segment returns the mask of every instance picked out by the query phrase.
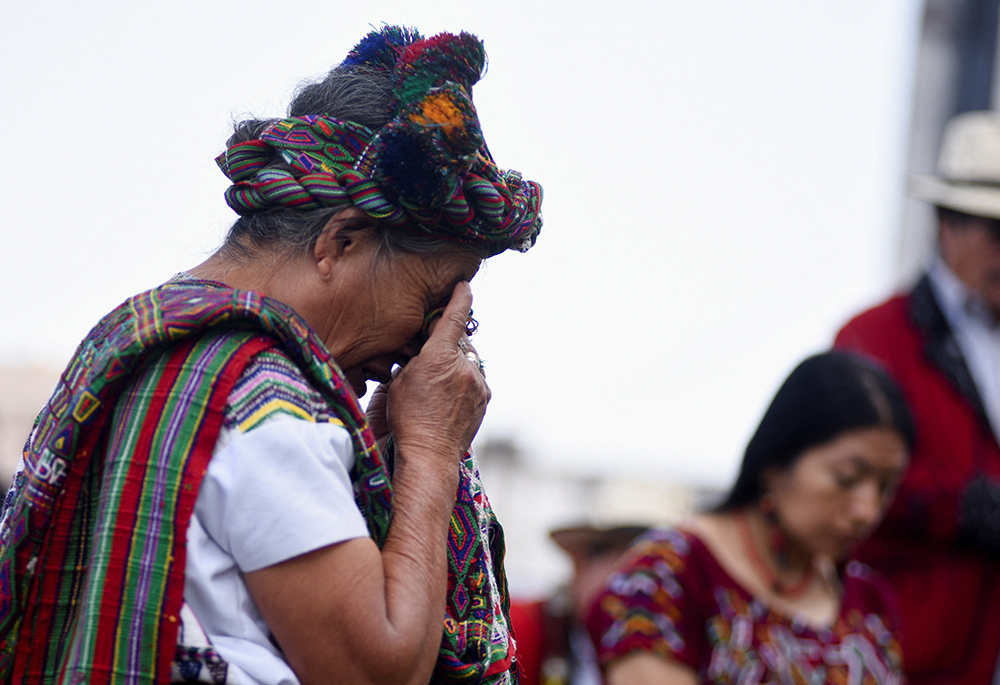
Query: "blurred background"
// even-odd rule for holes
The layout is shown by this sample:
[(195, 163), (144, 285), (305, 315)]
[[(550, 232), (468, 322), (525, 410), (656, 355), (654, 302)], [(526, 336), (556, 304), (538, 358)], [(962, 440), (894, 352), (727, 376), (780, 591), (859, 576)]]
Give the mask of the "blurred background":
[(545, 186), (545, 229), (532, 252), (494, 258), (475, 280), (476, 345), (487, 363), (493, 399), (477, 444), (487, 489), (507, 532), (509, 575), (514, 594), (543, 595), (567, 576), (570, 563), (545, 536), (560, 525), (671, 521), (710, 499), (734, 477), (743, 446), (779, 382), (802, 357), (825, 348), (847, 316), (909, 282), (932, 249), (929, 211), (905, 199), (906, 173), (932, 171), (943, 123), (956, 112), (995, 106), (997, 0), (740, 0), (577, 2), (382, 1), (363, 3), (243, 0), (73, 3), (43, 1), (6, 5), (0, 31), (0, 113), (6, 123), (0, 184), (0, 474), (11, 472), (33, 419), (79, 339), (108, 309), (202, 260), (216, 248), (234, 216), (221, 199), (228, 182), (214, 164), (235, 118), (281, 115), (298, 81), (322, 74), (374, 25), (404, 23), (426, 33), (467, 30), (484, 39), (491, 64), (475, 95), (486, 137), (500, 165), (517, 169)]

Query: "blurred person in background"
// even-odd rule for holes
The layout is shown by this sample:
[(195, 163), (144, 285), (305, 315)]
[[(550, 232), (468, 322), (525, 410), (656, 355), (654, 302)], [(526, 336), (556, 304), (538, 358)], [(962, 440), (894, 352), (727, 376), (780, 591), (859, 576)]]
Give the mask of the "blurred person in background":
[[(484, 259), (510, 248), (526, 251), (540, 232), (540, 187), (496, 166), (485, 146), (471, 92), (486, 67), (483, 44), (469, 33), (422, 38), (414, 29), (386, 27), (368, 34), (327, 77), (299, 88), (285, 119), (240, 122), (218, 163), (232, 182), (225, 199), (239, 215), (222, 248), (205, 262), (126, 302), (102, 320), (82, 342), (33, 430), (0, 521), (0, 674), (5, 682), (409, 683), (514, 681), (516, 665), (508, 625), (502, 534), (483, 493), (475, 460), (468, 451), (490, 398), (481, 362), (471, 344), (471, 281)], [(380, 382), (366, 414), (358, 403), (369, 380)]]
[(913, 176), (910, 194), (936, 205), (938, 255), (914, 288), (854, 318), (836, 336), (835, 347), (859, 351), (880, 361), (899, 384), (913, 410), (917, 432), (911, 465), (882, 524), (858, 551), (859, 558), (886, 574), (900, 598), (904, 661), (909, 681), (917, 685), (959, 684), (984, 685), (993, 681), (1000, 645), (1000, 331), (1000, 118), (994, 112), (975, 112), (958, 115), (946, 126), (936, 176)]
[(601, 685), (601, 676), (594, 648), (584, 625), (590, 606), (623, 553), (637, 536), (646, 530), (646, 526), (636, 525), (601, 526), (581, 525), (551, 530), (550, 537), (572, 559), (573, 571), (569, 583), (556, 591), (552, 597), (532, 602), (511, 599), (511, 623), (517, 643), (518, 657), (521, 664), (520, 685)]
[(746, 449), (739, 476), (722, 504), (673, 528), (652, 529), (637, 540), (594, 604), (587, 622), (609, 685), (676, 685), (756, 683), (900, 683), (903, 676), (894, 603), (884, 578), (859, 562), (844, 563), (851, 549), (878, 522), (906, 465), (913, 438), (913, 423), (900, 391), (881, 369), (858, 356), (830, 351), (804, 360), (780, 387)]

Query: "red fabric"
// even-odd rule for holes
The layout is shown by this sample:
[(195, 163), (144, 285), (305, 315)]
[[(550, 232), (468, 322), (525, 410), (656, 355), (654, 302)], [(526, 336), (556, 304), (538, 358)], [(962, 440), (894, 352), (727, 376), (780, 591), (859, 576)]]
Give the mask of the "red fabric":
[[(184, 484), (177, 506), (174, 535), (177, 546), (174, 552), (174, 563), (169, 572), (169, 589), (160, 621), (161, 647), (157, 653), (157, 677), (160, 682), (170, 682), (170, 668), (174, 658), (179, 624), (177, 620), (183, 601), (187, 527), (193, 512), (198, 490), (212, 455), (221, 425), (226, 402), (232, 389), (249, 360), (258, 353), (275, 345), (275, 340), (266, 336), (257, 336), (247, 341), (232, 357), (214, 385), (204, 420), (191, 448), (191, 455), (185, 466)], [(48, 561), (44, 568), (51, 571), (68, 562), (65, 554), (66, 532), (71, 529), (69, 522), (76, 507), (94, 448), (103, 437), (103, 428), (113, 412), (114, 403), (109, 401), (95, 419), (70, 468), (69, 484), (55, 512), (56, 525), (51, 526), (47, 535)], [(109, 557), (117, 562), (110, 569), (103, 588), (102, 608), (95, 646), (94, 664), (101, 660), (101, 680), (95, 681), (94, 673), (88, 682), (110, 682), (115, 679), (114, 653), (117, 636), (114, 629), (118, 616), (118, 607), (125, 601), (127, 548), (132, 542), (127, 534), (114, 539)], [(42, 680), (47, 672), (48, 650), (39, 646), (33, 637), (48, 635), (53, 616), (45, 601), (29, 604), (18, 643), (12, 681), (20, 683)], [(142, 483), (148, 466), (155, 429), (167, 399), (166, 394), (158, 393), (150, 407), (131, 461), (129, 476), (131, 482)], [(197, 341), (192, 339), (181, 344), (171, 352), (160, 382), (160, 387), (170, 387)], [(38, 573), (33, 595), (51, 598), (59, 587), (57, 573)], [(122, 496), (124, 510), (136, 511), (139, 487), (124, 488)]]
[[(194, 510), (199, 490), (215, 448), (222, 425), (227, 400), (240, 377), (252, 358), (263, 351), (277, 346), (276, 340), (268, 336), (260, 335), (248, 340), (233, 357), (219, 377), (211, 395), (207, 412), (185, 468), (184, 480), (187, 484), (179, 493), (174, 522), (174, 540), (182, 541), (177, 545), (168, 578), (173, 590), (168, 596), (160, 620), (163, 645), (176, 644), (179, 627), (178, 619), (184, 600), (184, 582), (186, 573), (187, 533)], [(160, 651), (157, 672), (161, 674), (169, 674), (176, 653), (167, 648)]]
[[(49, 528), (44, 545), (64, 551), (68, 545), (67, 532), (81, 494), (83, 479), (102, 429), (111, 412), (105, 411), (95, 417), (91, 431), (82, 442), (76, 459), (71, 463), (63, 496), (57, 501), (53, 511), (54, 524)], [(22, 622), (22, 631), (29, 639), (20, 638), (17, 643), (13, 671), (10, 681), (15, 685), (43, 681), (45, 649), (32, 648), (31, 635), (49, 635), (55, 615), (50, 602), (37, 601), (30, 605)], [(52, 562), (46, 557), (40, 573), (36, 573), (31, 589), (30, 597), (43, 598), (52, 597), (61, 565), (67, 563), (65, 553), (51, 554)], [(30, 556), (32, 552), (30, 546), (18, 551), (19, 557)], [(31, 629), (24, 631), (25, 625)]]
[(691, 533), (674, 529), (652, 530), (639, 539), (592, 608), (587, 623), (603, 667), (634, 652), (653, 653), (691, 667), (703, 685), (734, 685), (738, 683), (860, 683), (879, 685), (900, 682), (900, 649), (895, 635), (896, 619), (891, 593), (884, 579), (861, 563), (850, 563), (842, 574), (843, 596), (838, 617), (829, 628), (814, 628), (773, 608), (747, 591), (719, 563), (701, 539)]
[(1000, 648), (1000, 568), (995, 561), (960, 547), (957, 542), (959, 502), (963, 488), (980, 472), (1000, 479), (1000, 448), (979, 421), (975, 409), (924, 356), (925, 342), (922, 331), (911, 321), (909, 296), (897, 296), (851, 320), (836, 337), (835, 347), (863, 352), (881, 362), (900, 386), (909, 403), (916, 422), (917, 438), (911, 463), (882, 525), (857, 551), (857, 557), (886, 575), (899, 596), (904, 664), (909, 680), (916, 685), (990, 684)]
[(527, 602), (522, 600), (512, 599), (510, 603), (510, 621), (517, 649), (517, 658), (520, 665), (519, 672), (519, 685), (539, 685), (541, 678), (541, 667), (543, 656), (544, 630), (544, 601)]

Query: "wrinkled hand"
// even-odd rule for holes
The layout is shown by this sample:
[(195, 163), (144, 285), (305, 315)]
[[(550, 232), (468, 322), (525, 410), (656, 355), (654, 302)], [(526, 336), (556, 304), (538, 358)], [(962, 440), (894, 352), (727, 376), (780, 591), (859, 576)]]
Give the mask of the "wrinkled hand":
[(378, 385), (368, 403), (366, 410), (366, 416), (370, 428), (380, 449), (384, 449), (385, 443), (390, 434), (387, 413), (389, 384), (383, 383)]
[[(388, 428), (393, 434), (399, 456), (424, 453), (446, 472), (453, 472), (457, 462), (469, 448), (483, 418), (491, 393), (478, 366), (466, 357), (461, 345), (467, 350), (474, 351), (465, 332), (467, 316), (472, 304), (472, 294), (468, 283), (462, 282), (455, 286), (450, 302), (418, 354), (405, 365), (389, 385), (384, 395)], [(381, 401), (377, 391), (370, 404)], [(372, 425), (378, 437), (378, 425)]]

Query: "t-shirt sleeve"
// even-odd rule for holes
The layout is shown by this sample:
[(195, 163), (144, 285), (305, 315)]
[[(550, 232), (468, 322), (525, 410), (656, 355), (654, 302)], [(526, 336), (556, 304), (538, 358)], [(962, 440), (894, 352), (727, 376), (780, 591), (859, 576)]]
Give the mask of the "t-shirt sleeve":
[(699, 651), (704, 624), (693, 577), (690, 542), (681, 532), (671, 529), (652, 531), (640, 537), (626, 557), (621, 567), (609, 577), (604, 591), (593, 605), (587, 623), (603, 669), (614, 660), (635, 652), (650, 652), (687, 665), (697, 671), (699, 667)]
[(201, 486), (196, 504), (196, 514), (204, 528), (220, 547), (232, 556), (242, 572), (254, 571), (344, 540), (368, 536), (367, 527), (354, 499), (349, 472), (354, 460), (352, 443), (349, 434), (342, 426), (332, 423), (315, 423), (290, 417), (272, 419), (246, 433), (235, 432), (215, 451)]

